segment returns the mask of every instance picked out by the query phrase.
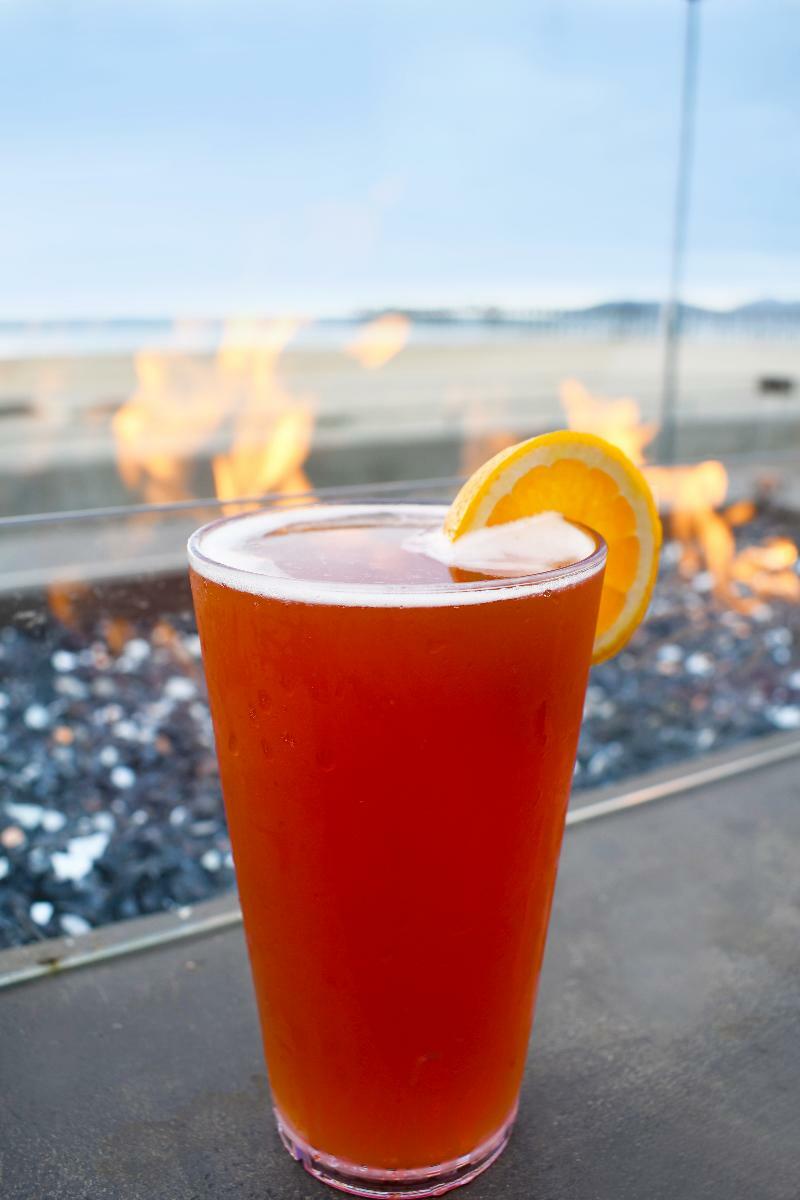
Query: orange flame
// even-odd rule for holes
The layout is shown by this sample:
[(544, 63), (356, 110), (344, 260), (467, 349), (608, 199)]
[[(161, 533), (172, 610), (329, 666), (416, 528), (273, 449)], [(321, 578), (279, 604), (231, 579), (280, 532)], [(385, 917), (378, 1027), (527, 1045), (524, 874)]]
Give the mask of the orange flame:
[(748, 523), (756, 514), (756, 509), (754, 504), (748, 500), (741, 500), (729, 505), (725, 512), (725, 517), (729, 525), (733, 527)]
[(712, 460), (689, 466), (644, 466), (645, 449), (652, 441), (659, 427), (642, 421), (638, 404), (632, 399), (607, 400), (593, 395), (576, 380), (565, 380), (561, 386), (561, 399), (571, 428), (596, 433), (619, 447), (642, 468), (662, 512), (669, 517), (672, 536), (682, 545), (680, 569), (688, 577), (705, 568), (713, 579), (715, 595), (739, 611), (749, 611), (770, 597), (799, 602), (800, 598), (800, 578), (797, 573), (798, 550), (794, 543), (785, 538), (771, 538), (762, 544), (737, 551), (733, 529), (750, 521), (757, 513), (751, 501), (740, 500), (723, 509), (728, 494), (729, 476), (722, 462)]
[(406, 345), (409, 339), (411, 324), (409, 318), (401, 314), (386, 314), (375, 319), (363, 326), (345, 348), (345, 352), (365, 369), (372, 370), (382, 367), (397, 355)]
[(136, 355), (135, 364), (138, 386), (130, 400), (119, 409), (111, 421), (115, 439), (118, 470), (124, 483), (133, 490), (139, 490), (148, 503), (161, 503), (190, 498), (190, 468), (192, 460), (220, 425), (233, 401), (232, 393), (204, 363), (179, 356), (145, 351)]
[(783, 537), (774, 537), (759, 545), (748, 547), (739, 552), (732, 564), (731, 575), (736, 582), (746, 585), (753, 594), (761, 599), (776, 598), (800, 603), (800, 578), (795, 569), (798, 558), (798, 547), (790, 540)]
[[(276, 374), (277, 361), (282, 351), (299, 327), (299, 322), (285, 320), (272, 322), (260, 331), (260, 342), (255, 348), (247, 343), (252, 339), (252, 332), (241, 326), (231, 329), (219, 357), (221, 369), (233, 372), (247, 382), (244, 398), (235, 416), (232, 442), (229, 451), (214, 456), (212, 466), (217, 498), (230, 501), (238, 497), (256, 496), (271, 491), (279, 491), (285, 494), (307, 490), (310, 484), (302, 468), (310, 448), (314, 422), (310, 402), (292, 397), (281, 385)], [(231, 511), (238, 506), (226, 505), (225, 512)]]
[(671, 513), (679, 512), (698, 513), (719, 507), (724, 503), (728, 488), (728, 474), (723, 464), (716, 460), (710, 460), (695, 465), (671, 467), (661, 466), (649, 466), (645, 468), (645, 474), (661, 509)]
[(105, 622), (103, 628), (107, 645), (114, 655), (119, 655), (127, 641), (133, 636), (134, 628), (130, 621), (120, 616), (111, 616)]
[(572, 378), (563, 380), (560, 386), (560, 399), (568, 420), (569, 428), (597, 434), (618, 447), (637, 465), (642, 465), (645, 460), (644, 449), (654, 438), (658, 430), (658, 425), (641, 422), (639, 405), (634, 399), (627, 397), (608, 399), (595, 396), (580, 382)]
[(80, 616), (82, 605), (90, 595), (91, 589), (89, 583), (64, 580), (54, 582), (47, 587), (48, 606), (50, 611), (62, 624), (69, 628), (78, 629), (80, 624)]
[(277, 379), (277, 360), (301, 323), (295, 320), (277, 320), (268, 322), (232, 323), (226, 329), (218, 355), (212, 360), (173, 354), (142, 352), (135, 359), (138, 387), (127, 403), (118, 410), (112, 421), (119, 473), (124, 483), (152, 504), (190, 498), (193, 494), (192, 469), (201, 451), (210, 456), (218, 498), (230, 500), (237, 496), (254, 496), (270, 490), (285, 491), (304, 490), (309, 484), (301, 469), (309, 449), (314, 423), (309, 399), (293, 397)]

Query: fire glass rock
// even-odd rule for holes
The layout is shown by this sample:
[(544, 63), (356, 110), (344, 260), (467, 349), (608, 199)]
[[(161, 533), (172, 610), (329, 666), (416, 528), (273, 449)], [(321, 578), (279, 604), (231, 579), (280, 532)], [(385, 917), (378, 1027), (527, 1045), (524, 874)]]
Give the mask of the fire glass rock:
[[(130, 620), (121, 637), (118, 624), (100, 618), (84, 634), (39, 611), (0, 631), (0, 947), (61, 933), (77, 936), (84, 928), (194, 903), (232, 887), (234, 882), (193, 615), (188, 611)], [(800, 728), (800, 606), (779, 598), (751, 607), (721, 599), (704, 578), (699, 589), (689, 587), (680, 570), (681, 548), (667, 543), (650, 615), (624, 653), (592, 670), (575, 775), (575, 789), (600, 785), (762, 734)], [(767, 513), (745, 527), (753, 542), (774, 535), (797, 538), (796, 517), (781, 524)], [(43, 924), (33, 919), (33, 905), (50, 905), (53, 912)], [(39, 918), (51, 910), (37, 906)]]

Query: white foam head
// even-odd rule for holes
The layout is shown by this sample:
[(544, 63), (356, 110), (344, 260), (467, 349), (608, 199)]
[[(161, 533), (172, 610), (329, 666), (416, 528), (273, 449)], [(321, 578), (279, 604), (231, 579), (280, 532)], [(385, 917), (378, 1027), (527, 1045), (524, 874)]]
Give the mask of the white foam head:
[[(525, 596), (572, 586), (602, 569), (606, 555), (605, 546), (594, 541), (588, 534), (553, 512), (464, 535), (452, 544), (441, 528), (447, 507), (417, 504), (370, 504), (358, 505), (318, 505), (266, 510), (217, 521), (196, 531), (187, 543), (190, 563), (195, 572), (218, 584), (258, 596), (297, 602), (365, 607), (432, 607), (482, 603)], [(368, 519), (406, 521), (412, 529), (403, 549), (426, 555), (448, 565), (475, 572), (502, 573), (511, 577), (466, 583), (427, 584), (359, 584), (289, 578), (270, 560), (267, 535), (290, 526)]]

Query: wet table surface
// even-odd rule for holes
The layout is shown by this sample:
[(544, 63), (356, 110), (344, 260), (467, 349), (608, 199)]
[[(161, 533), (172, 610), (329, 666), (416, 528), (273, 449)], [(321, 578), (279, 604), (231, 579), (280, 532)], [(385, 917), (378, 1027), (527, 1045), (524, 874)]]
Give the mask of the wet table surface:
[[(793, 1200), (800, 1198), (800, 768), (796, 760), (571, 828), (567, 836), (519, 1122), (507, 1152), (487, 1174), (459, 1194), (468, 1200)], [(0, 1195), (6, 1200), (319, 1200), (330, 1194), (288, 1158), (272, 1128), (240, 926), (0, 991)]]

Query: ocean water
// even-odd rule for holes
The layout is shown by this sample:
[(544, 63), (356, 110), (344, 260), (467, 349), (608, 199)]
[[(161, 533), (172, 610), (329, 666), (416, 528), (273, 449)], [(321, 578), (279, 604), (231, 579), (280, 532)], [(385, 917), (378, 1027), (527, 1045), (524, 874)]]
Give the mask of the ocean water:
[[(59, 321), (25, 322), (0, 321), (0, 359), (129, 354), (143, 349), (192, 353), (215, 353), (238, 325), (241, 329), (233, 335), (236, 343), (254, 345), (268, 338), (269, 321), (227, 322), (221, 319), (198, 321), (163, 319), (100, 321)], [(531, 324), (512, 321), (434, 320), (410, 322), (408, 340), (412, 344), (452, 345), (473, 341), (517, 340), (531, 336), (535, 331)], [(370, 321), (354, 318), (308, 320), (301, 323), (289, 342), (292, 349), (343, 349), (363, 330)]]
[[(252, 346), (269, 339), (270, 319), (232, 319), (120, 318), (93, 320), (0, 321), (0, 359), (128, 354), (144, 349), (193, 353), (214, 353), (233, 332), (237, 344)], [(408, 343), (445, 346), (479, 342), (518, 342), (543, 337), (584, 338), (617, 340), (660, 337), (663, 329), (660, 304), (622, 301), (576, 310), (527, 310), (518, 314), (507, 310), (417, 311), (409, 317)], [(793, 340), (800, 338), (800, 303), (762, 302), (725, 312), (686, 306), (681, 317), (681, 330), (687, 338), (775, 338)], [(344, 318), (301, 319), (289, 345), (295, 349), (344, 349), (378, 314)]]

